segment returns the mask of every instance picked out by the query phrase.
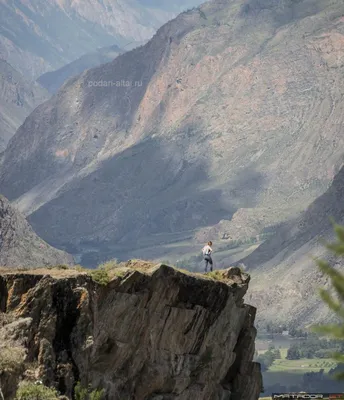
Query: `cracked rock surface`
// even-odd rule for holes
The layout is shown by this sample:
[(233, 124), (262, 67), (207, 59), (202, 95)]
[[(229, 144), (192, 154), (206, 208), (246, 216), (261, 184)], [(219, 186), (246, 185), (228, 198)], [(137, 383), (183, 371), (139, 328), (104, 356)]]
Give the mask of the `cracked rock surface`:
[(13, 388), (23, 377), (42, 380), (44, 384), (56, 387), (60, 393), (71, 399), (75, 382), (80, 381), (85, 386), (105, 389), (107, 400), (187, 400), (191, 399), (218, 400), (232, 399), (249, 400), (258, 399), (262, 384), (259, 364), (253, 362), (255, 333), (254, 322), (256, 309), (243, 303), (250, 277), (236, 268), (221, 271), (216, 279), (200, 275), (190, 275), (160, 264), (140, 271), (131, 269), (113, 279), (105, 286), (100, 286), (86, 273), (67, 274), (63, 271), (53, 271), (49, 274), (4, 272), (0, 274), (0, 335), (1, 341), (0, 352), (7, 344), (24, 352), (18, 367), (11, 371), (0, 371), (0, 382), (7, 399), (13, 399)]

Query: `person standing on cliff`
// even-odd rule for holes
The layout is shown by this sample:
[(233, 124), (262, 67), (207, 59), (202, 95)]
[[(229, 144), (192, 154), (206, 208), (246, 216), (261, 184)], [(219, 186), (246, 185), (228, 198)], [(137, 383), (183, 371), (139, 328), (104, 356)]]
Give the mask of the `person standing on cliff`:
[(202, 251), (204, 260), (205, 262), (205, 273), (207, 273), (208, 268), (208, 264), (210, 264), (210, 271), (213, 271), (213, 261), (211, 255), (213, 251), (211, 247), (212, 246), (212, 242), (210, 240), (207, 245), (203, 247)]

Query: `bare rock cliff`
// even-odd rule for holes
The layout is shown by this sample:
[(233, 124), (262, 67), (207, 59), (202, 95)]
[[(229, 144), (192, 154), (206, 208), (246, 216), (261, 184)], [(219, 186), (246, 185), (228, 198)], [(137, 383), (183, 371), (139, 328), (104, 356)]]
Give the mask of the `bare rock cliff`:
[(15, 208), (11, 204), (6, 198), (0, 195), (0, 266), (7, 267), (21, 267), (44, 266), (62, 264), (75, 264), (72, 256), (60, 250), (54, 248), (37, 236), (23, 215)]
[(249, 275), (241, 273), (237, 267), (220, 272), (220, 281), (204, 276), (191, 276), (164, 265), (157, 265), (142, 271), (129, 269), (123, 274), (119, 274), (105, 286), (98, 285), (87, 273), (56, 270), (47, 275), (38, 270), (25, 273), (13, 273), (4, 271), (0, 276), (0, 352), (4, 352), (6, 347), (22, 352), (22, 357), (16, 368), (0, 369), (0, 383), (6, 399), (12, 399), (16, 386), (21, 379), (40, 379), (46, 385), (54, 386), (68, 398), (72, 398), (74, 385), (78, 380), (85, 386), (105, 389), (107, 400), (175, 400), (203, 399), (219, 400), (232, 399), (251, 400), (258, 399), (261, 388), (261, 376), (259, 364), (253, 362), (255, 334), (254, 321), (256, 309), (243, 303), (243, 297), (248, 289)]

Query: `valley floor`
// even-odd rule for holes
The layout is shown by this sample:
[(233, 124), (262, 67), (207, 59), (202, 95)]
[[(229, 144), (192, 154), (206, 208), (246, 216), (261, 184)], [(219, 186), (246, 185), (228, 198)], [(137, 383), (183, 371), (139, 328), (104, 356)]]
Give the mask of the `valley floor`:
[[(271, 395), (272, 392), (279, 392), (276, 388), (280, 386), (291, 387), (299, 387), (301, 390), (308, 391), (304, 386), (304, 374), (309, 373), (317, 373), (321, 370), (325, 371), (323, 376), (328, 377), (328, 372), (337, 366), (336, 362), (329, 358), (318, 359), (320, 358), (308, 359), (290, 360), (286, 359), (288, 348), (280, 348), (281, 359), (275, 360), (269, 370), (262, 373), (263, 377), (263, 384), (266, 391), (261, 395), (264, 396)], [(258, 350), (258, 354), (262, 354), (267, 350)], [(344, 392), (344, 381), (341, 387), (340, 385), (340, 390)], [(268, 399), (271, 400), (271, 397), (261, 397), (260, 400)], [(337, 386), (334, 391), (338, 391)]]

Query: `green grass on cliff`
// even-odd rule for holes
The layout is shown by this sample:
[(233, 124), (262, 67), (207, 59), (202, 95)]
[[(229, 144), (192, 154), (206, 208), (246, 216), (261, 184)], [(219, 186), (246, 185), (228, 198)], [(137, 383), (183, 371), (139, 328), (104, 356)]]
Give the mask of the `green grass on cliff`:
[(22, 365), (24, 360), (25, 354), (24, 349), (20, 347), (18, 347), (11, 345), (7, 345), (0, 348), (0, 373), (3, 371), (15, 371), (21, 368)]
[(144, 274), (150, 274), (161, 264), (167, 265), (168, 266), (183, 274), (204, 280), (217, 281), (221, 281), (230, 285), (232, 280), (232, 279), (226, 276), (225, 271), (221, 269), (206, 273), (200, 272), (193, 272), (186, 269), (167, 264), (150, 261), (146, 261), (135, 259), (133, 259), (126, 262), (119, 262), (116, 260), (111, 260), (105, 263), (101, 264), (95, 269), (86, 268), (79, 265), (74, 266), (60, 265), (38, 268), (29, 268), (21, 269), (0, 267), (0, 274), (11, 274), (20, 272), (20, 273), (40, 275), (49, 275), (55, 278), (60, 279), (81, 274), (88, 275), (96, 282), (100, 285), (105, 286), (116, 278), (123, 278), (128, 274), (134, 271), (140, 272)]
[(43, 385), (36, 385), (36, 383), (23, 381), (20, 385), (17, 391), (15, 400), (32, 400), (36, 399), (43, 400), (59, 400), (59, 394), (55, 389), (47, 387)]

